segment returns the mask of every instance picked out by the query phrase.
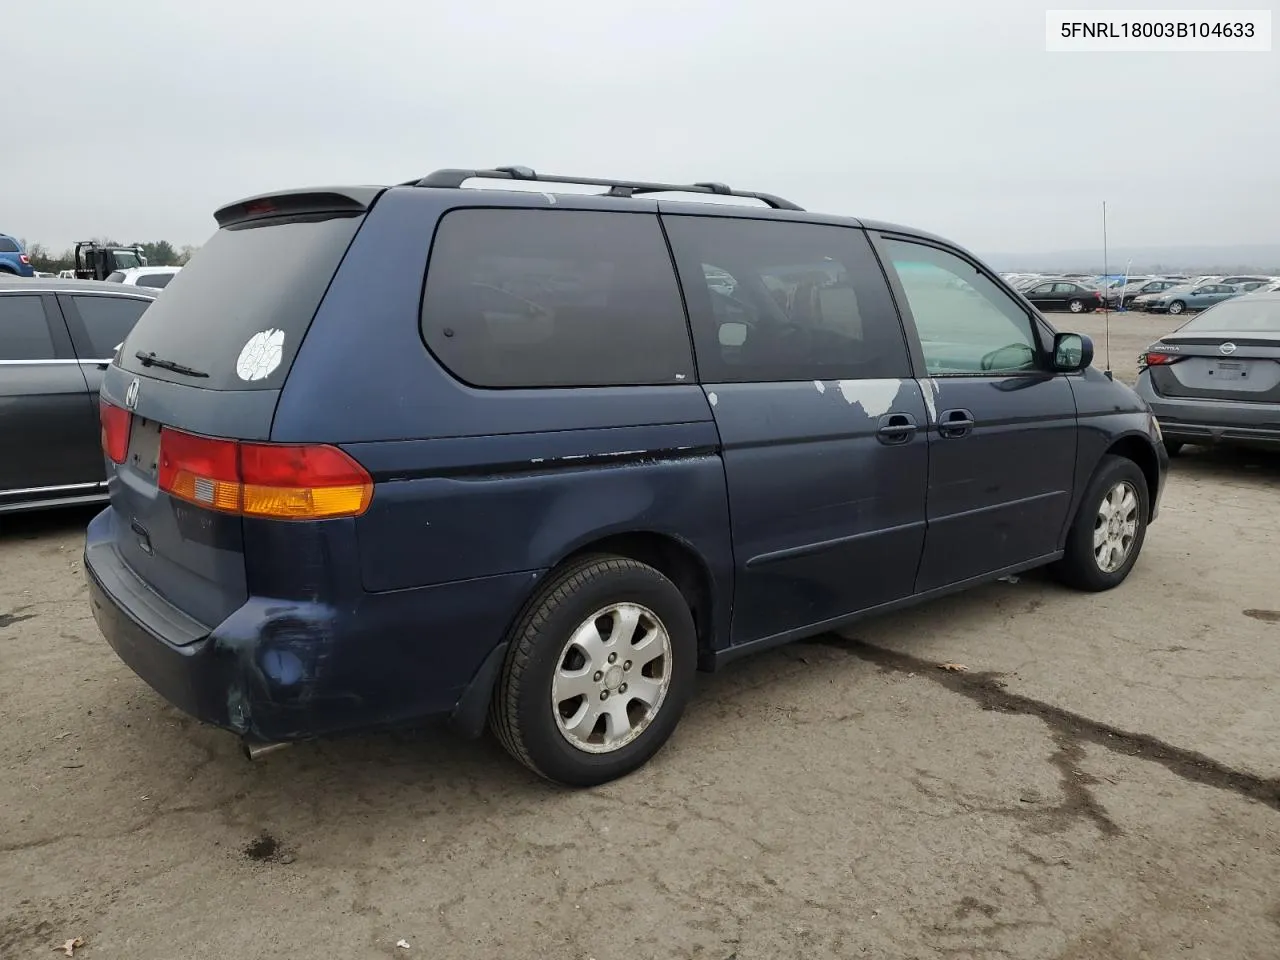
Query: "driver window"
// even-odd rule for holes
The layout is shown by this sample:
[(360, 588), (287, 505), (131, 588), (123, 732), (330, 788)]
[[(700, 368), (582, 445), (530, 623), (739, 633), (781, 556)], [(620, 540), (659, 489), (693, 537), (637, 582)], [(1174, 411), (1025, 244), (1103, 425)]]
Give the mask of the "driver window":
[(1038, 368), (1038, 353), (1028, 313), (1011, 296), (969, 262), (952, 253), (925, 244), (886, 238), (883, 245), (901, 282), (918, 332), (927, 368), (931, 376), (1024, 372)]

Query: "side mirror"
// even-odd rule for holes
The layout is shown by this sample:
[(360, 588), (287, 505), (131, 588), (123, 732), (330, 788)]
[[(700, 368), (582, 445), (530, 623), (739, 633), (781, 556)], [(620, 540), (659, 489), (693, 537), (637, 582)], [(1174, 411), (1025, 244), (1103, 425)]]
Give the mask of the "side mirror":
[(720, 324), (718, 332), (718, 339), (721, 346), (732, 347), (740, 347), (744, 344), (747, 337), (748, 328), (746, 324), (734, 322)]
[(1055, 336), (1053, 354), (1053, 366), (1055, 371), (1069, 373), (1082, 371), (1092, 364), (1094, 353), (1093, 341), (1088, 336), (1072, 333), (1060, 333)]

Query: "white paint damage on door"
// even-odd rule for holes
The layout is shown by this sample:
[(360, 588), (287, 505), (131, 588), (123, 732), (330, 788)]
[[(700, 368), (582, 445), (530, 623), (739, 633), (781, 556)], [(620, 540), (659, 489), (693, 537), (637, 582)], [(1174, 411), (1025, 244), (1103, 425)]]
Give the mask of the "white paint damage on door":
[(840, 380), (837, 385), (846, 402), (851, 405), (857, 402), (869, 417), (879, 417), (889, 412), (901, 389), (902, 381), (895, 379), (889, 380)]
[(923, 398), (928, 414), (930, 423), (937, 423), (937, 400), (939, 389), (937, 382), (932, 378), (919, 381), (922, 389)]

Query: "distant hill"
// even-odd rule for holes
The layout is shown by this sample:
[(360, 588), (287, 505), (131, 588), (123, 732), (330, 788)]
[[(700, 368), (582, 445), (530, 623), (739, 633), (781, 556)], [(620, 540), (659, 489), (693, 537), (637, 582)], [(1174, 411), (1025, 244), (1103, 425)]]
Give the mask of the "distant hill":
[[(1132, 260), (1131, 273), (1152, 273), (1161, 271), (1203, 274), (1251, 272), (1280, 275), (1280, 244), (1259, 244), (1253, 245), (1162, 247), (1116, 247), (1108, 250), (1107, 265), (1112, 273), (1123, 272), (1126, 262)], [(1098, 250), (1069, 250), (1041, 253), (991, 253), (983, 255), (983, 259), (997, 271), (1045, 271), (1101, 273), (1104, 265), (1102, 251)]]

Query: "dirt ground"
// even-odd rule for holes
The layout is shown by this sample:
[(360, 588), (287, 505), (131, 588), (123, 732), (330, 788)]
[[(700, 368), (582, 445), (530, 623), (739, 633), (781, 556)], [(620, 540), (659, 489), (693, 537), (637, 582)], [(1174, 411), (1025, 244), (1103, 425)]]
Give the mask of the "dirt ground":
[[(1280, 582), (1273, 545), (1280, 540), (1280, 458), (1188, 450), (1175, 464), (1159, 521), (1129, 582), (1107, 595), (1079, 595), (1029, 575), (741, 662), (706, 678), (673, 741), (644, 771), (598, 790), (571, 793), (534, 780), (488, 739), (464, 745), (435, 730), (299, 746), (249, 764), (228, 735), (200, 727), (169, 708), (111, 654), (90, 618), (79, 564), (85, 512), (0, 519), (0, 958), (50, 958), (52, 947), (79, 936), (85, 958), (263, 957), (501, 957), (570, 960), (841, 958), (1275, 959), (1280, 956)], [(1168, 320), (1120, 315), (1112, 321), (1111, 357), (1121, 377)], [(1058, 319), (1097, 338), (1101, 365), (1100, 317)]]

